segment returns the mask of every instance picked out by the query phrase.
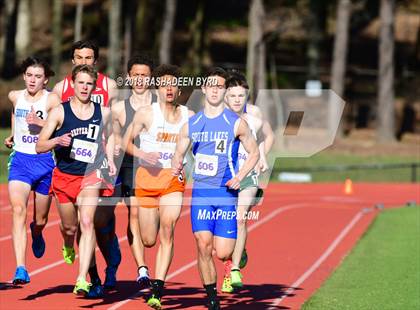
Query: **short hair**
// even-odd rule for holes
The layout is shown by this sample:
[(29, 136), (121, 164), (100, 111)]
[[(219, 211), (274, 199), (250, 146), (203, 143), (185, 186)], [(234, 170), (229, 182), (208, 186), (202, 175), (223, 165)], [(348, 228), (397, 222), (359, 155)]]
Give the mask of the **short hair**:
[(151, 72), (153, 72), (155, 65), (153, 58), (146, 54), (135, 54), (135, 55), (131, 57), (128, 61), (127, 66), (127, 72), (129, 72), (135, 64), (136, 65), (144, 65), (148, 66)]
[(175, 65), (167, 64), (161, 64), (163, 65), (159, 65), (153, 72), (153, 76), (157, 78), (158, 77), (162, 77), (166, 75), (170, 75), (175, 77), (178, 78), (181, 76), (181, 71), (179, 67)]
[(229, 76), (227, 72), (223, 68), (219, 67), (212, 67), (206, 72), (205, 77), (216, 76), (218, 76), (224, 78), (226, 80), (227, 80)]
[(85, 73), (92, 77), (94, 79), (94, 83), (96, 86), (96, 82), (98, 77), (97, 71), (96, 71), (93, 66), (89, 65), (81, 64), (83, 65), (78, 65), (73, 68), (72, 71), (72, 81), (74, 82), (76, 77), (78, 73)]
[(94, 52), (94, 60), (96, 61), (99, 57), (99, 48), (97, 44), (93, 41), (89, 40), (81, 40), (74, 43), (73, 44), (71, 50), (71, 56), (72, 60), (74, 57), (74, 53), (76, 49), (81, 49), (85, 48), (92, 49)]
[(21, 62), (20, 69), (22, 73), (25, 73), (28, 67), (42, 67), (44, 70), (44, 75), (48, 78), (55, 75), (55, 73), (51, 68), (48, 62), (44, 59), (40, 57), (36, 56), (30, 56), (25, 59)]
[(246, 78), (244, 74), (238, 70), (232, 70), (228, 72), (229, 74), (229, 76), (225, 83), (227, 88), (238, 86), (240, 86), (246, 89), (249, 89), (249, 86), (247, 82)]

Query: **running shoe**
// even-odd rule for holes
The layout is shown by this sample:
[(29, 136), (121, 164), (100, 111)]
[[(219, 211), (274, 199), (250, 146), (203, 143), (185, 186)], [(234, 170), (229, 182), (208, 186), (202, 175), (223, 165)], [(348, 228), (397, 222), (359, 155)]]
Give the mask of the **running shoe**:
[(116, 277), (117, 267), (113, 266), (108, 266), (105, 270), (106, 275), (105, 278), (104, 287), (107, 289), (114, 289), (116, 285), (117, 282)]
[(75, 251), (73, 247), (68, 247), (64, 245), (63, 246), (62, 250), (64, 261), (68, 264), (73, 264), (75, 259)]
[(104, 290), (102, 284), (101, 286), (101, 281), (99, 277), (97, 277), (92, 279), (91, 280), (92, 285), (91, 287), (88, 294), (85, 297), (89, 299), (94, 299), (103, 298), (104, 296)]
[(40, 258), (44, 255), (45, 249), (45, 241), (42, 235), (42, 232), (37, 236), (34, 235), (34, 227), (35, 223), (33, 221), (30, 225), (31, 234), (32, 240), (32, 249), (33, 253), (36, 258)]
[(147, 301), (147, 303), (151, 308), (159, 310), (162, 309), (161, 301), (162, 300), (154, 295), (152, 295)]
[(234, 288), (239, 288), (243, 287), (242, 279), (242, 275), (239, 269), (234, 269), (233, 271), (232, 269), (230, 276), (231, 274), (231, 286)]
[(211, 300), (208, 304), (208, 310), (218, 310), (220, 309), (220, 305), (219, 301), (215, 300)]
[(79, 280), (77, 281), (73, 291), (74, 294), (79, 295), (85, 296), (88, 295), (89, 292), (92, 285), (92, 284), (83, 279), (84, 280)]
[(17, 267), (13, 281), (12, 280), (13, 285), (26, 284), (30, 282), (30, 278), (26, 269), (24, 266), (21, 266)]
[(231, 284), (231, 280), (230, 276), (225, 276), (223, 282), (222, 286), (221, 291), (225, 293), (232, 293), (234, 290)]
[(149, 269), (145, 266), (141, 266), (138, 270), (138, 276), (136, 280), (140, 285), (141, 289), (143, 289), (149, 287), (150, 287), (151, 283), (150, 282), (150, 276), (148, 270)]
[(117, 280), (116, 277), (117, 270), (119, 265), (121, 261), (121, 253), (118, 241), (118, 238), (115, 236), (113, 240), (110, 242), (109, 247), (109, 260), (108, 258), (109, 264), (104, 272), (106, 272), (106, 276), (104, 284), (105, 289), (111, 289), (115, 288)]
[(248, 257), (246, 249), (244, 249), (242, 253), (241, 259), (239, 264), (239, 268), (242, 269), (246, 266), (248, 261)]

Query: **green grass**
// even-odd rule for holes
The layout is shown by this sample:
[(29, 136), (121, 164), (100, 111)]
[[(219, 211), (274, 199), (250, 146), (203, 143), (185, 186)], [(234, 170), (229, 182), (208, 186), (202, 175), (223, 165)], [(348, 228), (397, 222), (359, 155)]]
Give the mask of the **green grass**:
[[(293, 171), (293, 168), (312, 167), (334, 165), (359, 164), (372, 163), (392, 163), (419, 162), (419, 158), (414, 157), (407, 157), (396, 154), (383, 156), (375, 156), (367, 157), (352, 155), (332, 153), (325, 151), (308, 158), (281, 158), (277, 159), (274, 167), (276, 171), (272, 175), (272, 180), (277, 181), (278, 172), (285, 171)], [(333, 172), (315, 172), (311, 173), (314, 182), (343, 182), (346, 178), (350, 178), (354, 181), (383, 182), (411, 182), (411, 169), (376, 169), (374, 170), (343, 171)], [(9, 135), (10, 129), (0, 128), (0, 183), (7, 183), (7, 162), (10, 151), (3, 144), (4, 138)], [(417, 180), (420, 181), (420, 167), (417, 170)]]
[(3, 143), (4, 139), (10, 134), (10, 129), (2, 129), (4, 128), (0, 129), (0, 179), (0, 183), (6, 183), (7, 181), (8, 174), (7, 165), (8, 157), (11, 151), (11, 150), (5, 147)]
[(301, 308), (305, 310), (346, 309), (420, 309), (420, 207), (405, 207), (396, 209), (389, 209), (382, 212), (348, 257), (326, 282)]
[[(278, 172), (282, 172), (287, 171), (291, 172), (295, 169), (310, 168), (322, 166), (334, 166), (360, 164), (393, 164), (419, 162), (419, 158), (414, 156), (410, 157), (402, 156), (397, 154), (378, 156), (370, 156), (370, 157), (354, 155), (332, 153), (325, 151), (308, 158), (277, 158), (273, 169), (277, 172), (272, 174), (272, 179), (277, 181)], [(411, 182), (411, 169), (407, 168), (400, 168), (396, 169), (371, 169), (340, 171), (333, 171), (311, 172), (313, 182), (332, 182), (343, 181), (347, 178), (351, 178), (353, 181), (372, 182)], [(417, 182), (420, 182), (420, 168), (417, 168)]]

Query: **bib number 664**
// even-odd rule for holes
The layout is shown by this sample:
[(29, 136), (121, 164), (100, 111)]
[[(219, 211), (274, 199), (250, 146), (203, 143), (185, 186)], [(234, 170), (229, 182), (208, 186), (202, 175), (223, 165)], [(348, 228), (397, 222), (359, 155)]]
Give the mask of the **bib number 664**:
[(77, 154), (75, 155), (86, 157), (92, 157), (92, 153), (91, 150), (86, 149), (82, 148), (78, 147), (80, 148), (77, 148), (75, 152)]

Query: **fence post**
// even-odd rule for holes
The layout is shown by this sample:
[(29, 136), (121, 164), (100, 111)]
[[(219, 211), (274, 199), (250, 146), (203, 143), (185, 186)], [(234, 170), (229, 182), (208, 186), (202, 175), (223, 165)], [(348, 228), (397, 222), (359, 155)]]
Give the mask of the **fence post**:
[(417, 179), (417, 170), (416, 172), (417, 168), (416, 170), (417, 166), (417, 163), (412, 163), (411, 168), (411, 174), (412, 172), (411, 179), (412, 183), (416, 183)]

